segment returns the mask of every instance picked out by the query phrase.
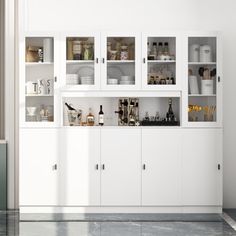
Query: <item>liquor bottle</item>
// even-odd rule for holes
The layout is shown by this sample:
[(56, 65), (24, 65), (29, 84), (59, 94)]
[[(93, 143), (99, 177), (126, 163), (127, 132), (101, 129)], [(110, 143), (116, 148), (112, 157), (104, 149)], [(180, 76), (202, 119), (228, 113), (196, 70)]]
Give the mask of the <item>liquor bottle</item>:
[(168, 42), (165, 42), (164, 45), (163, 54), (167, 56), (169, 55), (169, 47)]
[(93, 126), (95, 121), (94, 116), (92, 113), (92, 109), (90, 107), (89, 110), (89, 114), (87, 115), (87, 119), (86, 119), (88, 127), (89, 126)]
[(169, 102), (169, 107), (168, 111), (166, 115), (167, 121), (173, 121), (175, 118), (174, 113), (172, 107), (172, 100), (170, 97)]
[(65, 104), (68, 109), (68, 110), (72, 111), (76, 111), (76, 109), (72, 107), (72, 106), (67, 103), (65, 103)]
[(149, 42), (147, 44), (147, 48), (148, 58), (149, 58), (151, 54), (151, 50)]
[(158, 58), (156, 59), (160, 59), (160, 58), (163, 54), (163, 43), (161, 42), (159, 42), (158, 47)]
[(152, 56), (153, 54), (155, 61), (157, 58), (157, 43), (155, 42), (153, 42), (152, 51)]
[(102, 109), (102, 105), (100, 105), (99, 118), (99, 125), (103, 126), (104, 124), (104, 113)]

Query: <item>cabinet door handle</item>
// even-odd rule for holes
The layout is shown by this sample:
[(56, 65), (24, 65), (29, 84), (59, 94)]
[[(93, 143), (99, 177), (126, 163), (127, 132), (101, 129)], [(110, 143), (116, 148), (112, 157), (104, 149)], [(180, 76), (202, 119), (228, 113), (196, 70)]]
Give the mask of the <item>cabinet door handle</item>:
[(102, 164), (102, 170), (105, 170), (105, 164)]
[(97, 170), (99, 169), (99, 165), (97, 163), (95, 166), (96, 171)]
[(57, 164), (54, 164), (52, 168), (53, 170), (57, 170)]
[(143, 164), (143, 170), (146, 170), (146, 166), (147, 165)]
[(220, 82), (220, 76), (218, 76), (218, 82)]
[(57, 76), (55, 76), (54, 79), (55, 82), (57, 82)]
[(221, 168), (221, 165), (219, 163), (218, 165), (218, 170), (222, 169)]
[(96, 63), (98, 64), (98, 60), (99, 61), (97, 57), (96, 59)]
[(145, 64), (146, 63), (146, 59), (144, 57), (143, 59), (143, 63)]
[(102, 62), (104, 65), (105, 61), (105, 58), (102, 58)]

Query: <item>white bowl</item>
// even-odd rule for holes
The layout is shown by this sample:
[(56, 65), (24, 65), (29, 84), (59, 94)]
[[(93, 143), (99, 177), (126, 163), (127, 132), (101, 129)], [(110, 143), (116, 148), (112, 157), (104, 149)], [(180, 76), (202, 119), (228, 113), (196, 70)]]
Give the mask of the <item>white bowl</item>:
[(131, 85), (135, 84), (135, 81), (120, 81), (120, 84), (123, 85)]
[(35, 114), (36, 116), (37, 107), (26, 107), (26, 109), (28, 113), (28, 115), (34, 116)]

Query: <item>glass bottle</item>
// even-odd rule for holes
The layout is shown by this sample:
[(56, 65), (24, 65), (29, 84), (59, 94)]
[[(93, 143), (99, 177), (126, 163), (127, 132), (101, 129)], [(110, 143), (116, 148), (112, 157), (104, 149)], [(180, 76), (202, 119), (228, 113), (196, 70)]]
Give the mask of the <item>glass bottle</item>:
[(154, 60), (158, 59), (157, 58), (157, 43), (155, 42), (153, 42), (152, 51), (152, 55), (154, 56)]
[(163, 54), (163, 46), (162, 42), (159, 42), (158, 47), (158, 59), (160, 59), (160, 58)]
[(124, 45), (121, 46), (120, 60), (128, 60), (129, 59), (128, 50), (128, 46)]
[(147, 52), (148, 58), (149, 58), (151, 54), (151, 50), (149, 42), (147, 42)]
[(99, 118), (99, 125), (103, 126), (104, 124), (104, 113), (102, 109), (102, 105), (100, 105)]
[(86, 119), (88, 127), (89, 126), (93, 126), (95, 121), (94, 116), (92, 113), (92, 109), (90, 107), (89, 110), (89, 114), (87, 115), (87, 119)]
[(73, 60), (83, 60), (82, 49), (82, 42), (77, 40), (76, 40), (74, 41), (73, 42)]
[(168, 42), (165, 42), (164, 45), (163, 54), (166, 56), (170, 55), (169, 54), (169, 47)]
[(169, 98), (169, 106), (168, 111), (166, 115), (167, 121), (174, 121), (175, 115), (174, 117), (174, 113), (172, 107), (172, 100), (173, 99)]

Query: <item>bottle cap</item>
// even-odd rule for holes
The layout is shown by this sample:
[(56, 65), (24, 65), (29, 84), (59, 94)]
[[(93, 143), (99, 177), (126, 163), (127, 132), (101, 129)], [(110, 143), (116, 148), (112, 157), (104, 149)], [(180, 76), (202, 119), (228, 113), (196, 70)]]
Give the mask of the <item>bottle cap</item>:
[(168, 42), (165, 42), (164, 45), (167, 46), (168, 46)]
[(157, 45), (162, 46), (163, 45), (162, 42), (158, 42), (160, 43)]
[(155, 42), (153, 42), (153, 46), (156, 46), (158, 44)]

